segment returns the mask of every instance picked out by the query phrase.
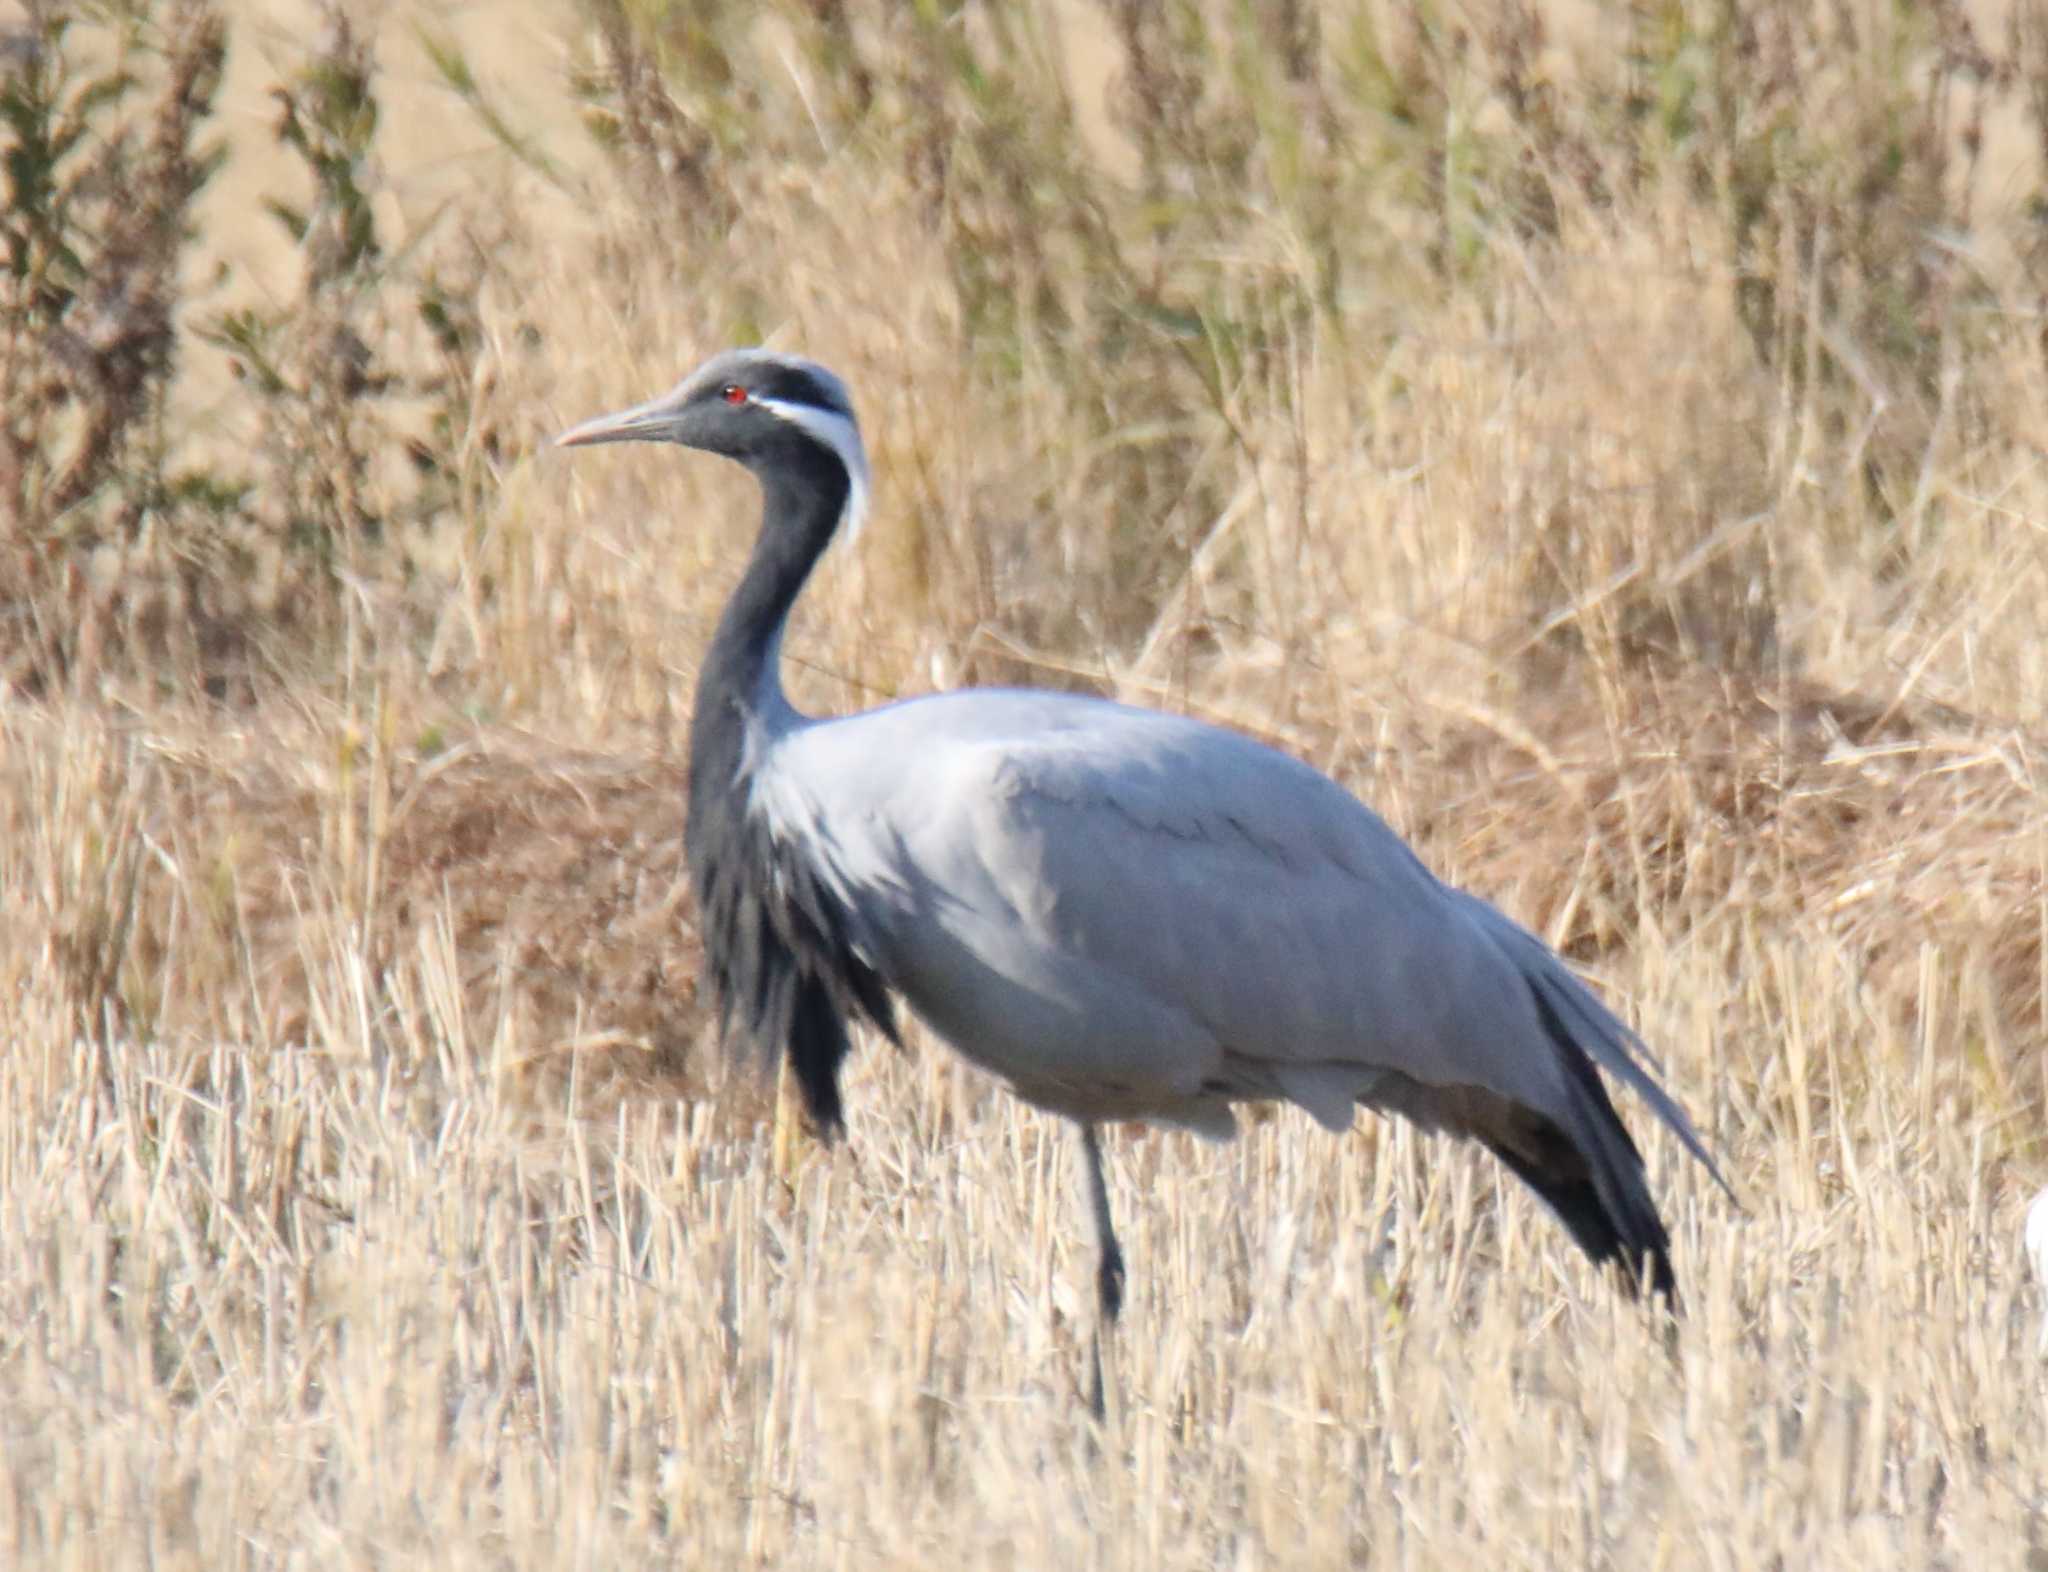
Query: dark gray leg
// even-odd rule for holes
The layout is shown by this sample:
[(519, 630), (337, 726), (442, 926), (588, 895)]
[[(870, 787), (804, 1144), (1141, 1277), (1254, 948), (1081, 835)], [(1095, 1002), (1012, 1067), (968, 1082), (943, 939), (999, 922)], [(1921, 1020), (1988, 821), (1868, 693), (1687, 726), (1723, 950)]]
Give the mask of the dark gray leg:
[(1100, 1306), (1104, 1320), (1113, 1324), (1121, 1311), (1125, 1278), (1125, 1266), (1115, 1234), (1107, 1194), (1105, 1172), (1096, 1129), (1092, 1123), (1081, 1123), (1079, 1128), (1087, 1165), (1087, 1178), (1092, 1215), (1099, 1251), (1098, 1289)]
[(1091, 1345), (1092, 1376), (1089, 1409), (1098, 1424), (1106, 1418), (1106, 1391), (1102, 1346), (1121, 1309), (1125, 1277), (1124, 1263), (1114, 1231), (1108, 1200), (1105, 1173), (1096, 1127), (1091, 1123), (1078, 1124), (1085, 1160), (1091, 1213), (1099, 1251), (1098, 1286), (1100, 1317)]

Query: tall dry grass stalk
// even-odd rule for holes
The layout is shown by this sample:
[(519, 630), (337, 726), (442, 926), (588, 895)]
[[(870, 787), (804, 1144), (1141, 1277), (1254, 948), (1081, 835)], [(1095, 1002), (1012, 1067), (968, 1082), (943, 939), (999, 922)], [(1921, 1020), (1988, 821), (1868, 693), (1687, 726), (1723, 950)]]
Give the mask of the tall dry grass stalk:
[[(1403, 4), (561, 7), (449, 8), (336, 34), (232, 7), (221, 116), (231, 158), (197, 206), (189, 334), (130, 481), (0, 542), (45, 566), (0, 593), (14, 684), (0, 719), (0, 1559), (46, 1567), (803, 1565), (1998, 1566), (2048, 1558), (2048, 1437), (2019, 1210), (2048, 1170), (2047, 403), (2038, 278), (2048, 47), (2029, 11), (1510, 7), (1446, 19)], [(1568, 949), (1645, 1034), (1742, 1193), (1734, 1208), (1659, 1138), (1649, 1153), (1688, 1297), (1676, 1347), (1578, 1261), (1551, 1220), (1484, 1158), (1370, 1120), (1342, 1141), (1283, 1111), (1226, 1149), (1132, 1129), (1113, 1138), (1114, 1201), (1134, 1274), (1104, 1426), (1081, 1409), (1092, 1266), (1062, 1133), (926, 1043), (859, 1057), (844, 1146), (820, 1148), (771, 1089), (726, 1080), (706, 1033), (680, 862), (681, 725), (697, 657), (754, 526), (745, 477), (657, 451), (569, 469), (543, 443), (568, 420), (659, 390), (710, 349), (761, 335), (818, 356), (852, 381), (876, 465), (878, 513), (856, 549), (830, 558), (789, 639), (791, 688), (821, 711), (970, 680), (1083, 686), (1224, 720), (1285, 745), (1361, 791), (1443, 872), (1494, 897)], [(283, 83), (329, 162), (272, 140)], [(20, 369), (54, 343), (31, 314), (12, 319)], [(88, 409), (41, 410), (54, 442), (91, 429)]]

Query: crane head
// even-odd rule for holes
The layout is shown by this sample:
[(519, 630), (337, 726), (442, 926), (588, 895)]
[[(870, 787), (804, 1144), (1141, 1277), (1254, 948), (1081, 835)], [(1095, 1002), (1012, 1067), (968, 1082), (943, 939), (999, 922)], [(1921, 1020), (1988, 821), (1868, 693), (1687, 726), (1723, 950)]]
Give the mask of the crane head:
[(558, 435), (556, 445), (566, 447), (628, 441), (672, 442), (729, 457), (758, 472), (789, 462), (794, 453), (814, 463), (821, 455), (844, 471), (848, 488), (841, 524), (856, 530), (865, 511), (869, 476), (867, 457), (846, 386), (834, 373), (809, 359), (759, 348), (729, 350), (711, 359), (667, 393), (639, 405), (590, 419)]

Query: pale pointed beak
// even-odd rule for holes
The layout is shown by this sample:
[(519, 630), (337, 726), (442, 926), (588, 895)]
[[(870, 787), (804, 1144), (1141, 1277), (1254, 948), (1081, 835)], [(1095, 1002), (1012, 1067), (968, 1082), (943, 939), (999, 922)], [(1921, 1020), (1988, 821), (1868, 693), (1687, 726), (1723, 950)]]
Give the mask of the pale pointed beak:
[(656, 441), (668, 439), (674, 424), (674, 407), (668, 396), (623, 410), (595, 417), (566, 430), (555, 438), (555, 445), (564, 447), (628, 441)]

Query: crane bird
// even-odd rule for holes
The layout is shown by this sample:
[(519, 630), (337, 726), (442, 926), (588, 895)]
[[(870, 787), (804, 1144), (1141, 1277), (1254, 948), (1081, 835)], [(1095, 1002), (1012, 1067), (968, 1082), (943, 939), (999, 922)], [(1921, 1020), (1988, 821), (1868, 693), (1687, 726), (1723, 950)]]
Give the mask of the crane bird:
[(970, 1061), (1078, 1126), (1098, 1250), (1097, 1291), (1105, 1325), (1118, 1315), (1126, 1275), (1109, 1208), (1097, 1125), (1141, 1119), (1228, 1139), (1238, 1101), (1286, 1100), (1341, 1133), (1359, 1104), (1482, 1143), (1547, 1204), (1587, 1255), (1675, 1302), (1668, 1236), (1646, 1184), (1643, 1159), (1608, 1096), (1600, 1071), (1629, 1084), (1726, 1189), (1686, 1115), (1637, 1060), (1643, 1044), (1539, 939), (1478, 898), (1440, 882), (1371, 809), (1312, 767), (1240, 734), (1184, 717), (1058, 692), (975, 689), (915, 698), (844, 717), (807, 717), (786, 700), (777, 669), (786, 620), (823, 549), (866, 506), (869, 466), (847, 387), (826, 368), (789, 354), (746, 348), (717, 355), (663, 397), (574, 426), (557, 443), (669, 442), (729, 457), (752, 471), (764, 498), (759, 537), (702, 660), (691, 725), (685, 848), (722, 1035), (786, 1061), (813, 1121), (829, 1135), (843, 1126), (839, 1073), (858, 1019), (898, 1041), (894, 997)]

